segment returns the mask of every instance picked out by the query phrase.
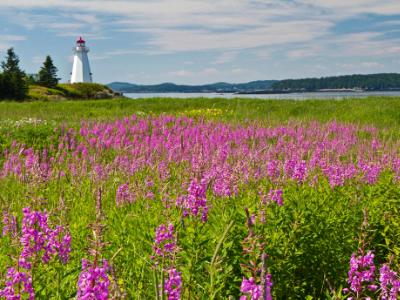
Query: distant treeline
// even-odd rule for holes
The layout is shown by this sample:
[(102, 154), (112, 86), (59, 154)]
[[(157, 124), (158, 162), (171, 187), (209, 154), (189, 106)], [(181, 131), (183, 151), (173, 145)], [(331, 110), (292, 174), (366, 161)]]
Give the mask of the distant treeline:
[(170, 92), (179, 93), (211, 93), (209, 92), (218, 93), (230, 93), (248, 91), (268, 90), (275, 81), (273, 80), (263, 80), (261, 81), (254, 81), (246, 83), (240, 83), (236, 84), (221, 82), (211, 84), (199, 85), (179, 85), (172, 83), (165, 83), (153, 85), (140, 85), (123, 82), (114, 82), (107, 85), (115, 91), (127, 93), (172, 93)]
[(371, 91), (391, 90), (400, 89), (400, 74), (392, 73), (381, 73), (383, 74), (360, 75), (349, 75), (317, 78), (295, 79), (289, 79), (276, 82), (271, 86), (271, 89), (277, 91), (315, 91), (327, 89), (361, 89)]

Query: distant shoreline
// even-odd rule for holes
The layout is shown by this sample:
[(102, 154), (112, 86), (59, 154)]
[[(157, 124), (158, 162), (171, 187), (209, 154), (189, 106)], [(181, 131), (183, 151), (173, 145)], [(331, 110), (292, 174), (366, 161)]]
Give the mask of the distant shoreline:
[(234, 91), (161, 91), (163, 92), (157, 91), (150, 91), (128, 92), (123, 92), (123, 94), (177, 94), (175, 93), (182, 94), (194, 94), (192, 93), (201, 94), (224, 94), (247, 95), (260, 95), (291, 94), (316, 93), (362, 93), (391, 92), (395, 92), (400, 91), (400, 88), (398, 89), (371, 90), (353, 89), (328, 89), (308, 91), (307, 90), (279, 91), (273, 90), (251, 91), (240, 91), (242, 92)]
[(282, 91), (274, 91), (276, 90), (271, 91), (265, 90), (267, 91), (258, 91), (240, 92), (234, 93), (240, 95), (262, 94), (288, 94), (309, 93), (363, 93), (384, 92), (393, 92), (400, 91), (400, 87), (399, 89), (390, 89), (374, 90), (352, 89), (325, 89), (310, 91), (304, 90)]
[(284, 94), (305, 93), (342, 93), (351, 93), (364, 92), (362, 93), (369, 92), (385, 92), (390, 90), (369, 91), (368, 90), (356, 89), (323, 89), (321, 90), (310, 90), (312, 91), (304, 90), (295, 90), (291, 91), (283, 90), (282, 91), (278, 90), (272, 90), (258, 91), (240, 92), (235, 93), (237, 94)]
[(324, 99), (334, 99), (357, 98), (380, 97), (396, 97), (400, 99), (400, 91), (376, 92), (311, 92), (276, 94), (265, 94), (260, 93), (256, 94), (222, 93), (215, 92), (207, 93), (189, 93), (177, 92), (155, 93), (127, 93), (123, 95), (126, 97), (132, 99), (159, 98), (179, 99), (198, 98), (204, 99), (209, 98), (217, 98), (232, 99), (236, 98), (249, 99), (271, 99), (280, 100), (287, 99), (291, 100)]

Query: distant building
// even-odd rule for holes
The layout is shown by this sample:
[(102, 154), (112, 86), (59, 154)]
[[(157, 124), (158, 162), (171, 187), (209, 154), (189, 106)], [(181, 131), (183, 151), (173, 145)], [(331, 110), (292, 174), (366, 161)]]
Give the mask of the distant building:
[(89, 48), (85, 44), (85, 39), (84, 41), (81, 36), (76, 42), (76, 46), (73, 48), (74, 54), (73, 66), (72, 69), (70, 83), (88, 82), (92, 82), (92, 74), (90, 70), (90, 67), (87, 53), (89, 52)]

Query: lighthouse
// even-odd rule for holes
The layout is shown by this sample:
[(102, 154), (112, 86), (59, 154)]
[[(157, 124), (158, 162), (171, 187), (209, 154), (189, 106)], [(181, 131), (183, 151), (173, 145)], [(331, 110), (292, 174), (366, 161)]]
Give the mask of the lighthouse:
[(89, 48), (85, 44), (85, 39), (84, 41), (81, 36), (76, 42), (76, 46), (73, 48), (74, 54), (73, 66), (71, 74), (71, 78), (70, 83), (88, 82), (92, 82), (92, 74), (90, 70), (90, 67), (87, 53), (89, 52)]

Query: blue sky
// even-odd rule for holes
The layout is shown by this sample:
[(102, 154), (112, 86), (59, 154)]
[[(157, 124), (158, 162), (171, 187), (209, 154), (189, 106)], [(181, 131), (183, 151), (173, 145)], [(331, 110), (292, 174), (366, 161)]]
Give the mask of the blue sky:
[(90, 49), (89, 55), (94, 80), (98, 82), (124, 81), (142, 84), (166, 82), (197, 84), (221, 81), (234, 82), (245, 82), (253, 80), (295, 78), (361, 73), (400, 72), (400, 0), (187, 0), (36, 0), (0, 0), (0, 55), (3, 59), (7, 47), (14, 47), (26, 72), (33, 73), (39, 69), (46, 55), (51, 55), (57, 67), (63, 82), (68, 80), (72, 65), (72, 48), (78, 35), (84, 36)]

